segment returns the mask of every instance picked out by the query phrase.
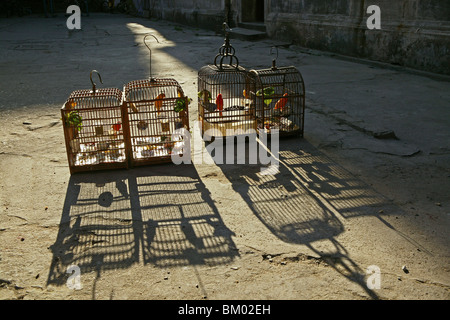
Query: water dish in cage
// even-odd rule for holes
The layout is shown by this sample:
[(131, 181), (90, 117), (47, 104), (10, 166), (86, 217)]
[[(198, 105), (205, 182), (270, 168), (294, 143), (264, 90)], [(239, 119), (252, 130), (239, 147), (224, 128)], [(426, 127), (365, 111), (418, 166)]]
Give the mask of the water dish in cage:
[(234, 105), (235, 106), (227, 107), (223, 110), (226, 111), (235, 111), (244, 110), (245, 108), (244, 106), (240, 106)]
[(161, 128), (162, 132), (169, 132), (170, 130), (170, 124), (169, 119), (165, 118), (163, 119), (161, 119)]
[(103, 128), (102, 126), (99, 126), (95, 127), (95, 135), (98, 136), (102, 136), (104, 133)]
[(144, 121), (142, 120), (138, 122), (137, 127), (138, 129), (142, 131), (148, 129), (148, 124)]
[(217, 105), (214, 103), (213, 103), (207, 102), (209, 103), (204, 103), (203, 105), (206, 110), (210, 112), (214, 112), (217, 108)]

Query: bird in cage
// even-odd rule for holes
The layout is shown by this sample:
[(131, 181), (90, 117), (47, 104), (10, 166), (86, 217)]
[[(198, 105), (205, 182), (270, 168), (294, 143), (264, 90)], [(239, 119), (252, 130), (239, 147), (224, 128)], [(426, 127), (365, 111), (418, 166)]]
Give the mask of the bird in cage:
[(119, 132), (122, 126), (120, 121), (112, 125), (112, 128), (114, 132), (114, 134), (118, 134), (116, 133)]
[(208, 90), (204, 89), (198, 93), (198, 97), (204, 101), (206, 103), (210, 101), (211, 99), (211, 94)]
[(223, 112), (222, 114), (223, 108), (223, 98), (221, 93), (219, 93), (216, 99), (216, 102), (217, 110), (219, 110), (219, 113), (220, 117), (223, 117)]
[(285, 93), (282, 98), (279, 99), (275, 105), (275, 110), (278, 110), (282, 112), (284, 107), (285, 107), (288, 100), (288, 93)]
[(130, 101), (129, 105), (132, 110), (137, 113), (138, 111), (138, 110), (135, 104), (131, 102)]
[(259, 97), (263, 97), (264, 99), (263, 101), (266, 106), (266, 108), (269, 108), (269, 106), (272, 102), (272, 96), (274, 95), (275, 91), (276, 90), (272, 87), (268, 87), (261, 89), (256, 92), (256, 96)]
[(212, 98), (210, 91), (203, 89), (202, 91), (198, 92), (198, 96), (202, 101), (202, 106), (207, 110), (210, 112), (212, 112), (216, 110), (217, 109), (217, 105), (214, 103), (210, 102)]
[(77, 105), (78, 104), (74, 101), (70, 101), (68, 104), (68, 108), (69, 110), (75, 108)]
[(158, 115), (160, 115), (160, 111), (162, 107), (163, 103), (163, 99), (165, 98), (165, 94), (163, 93), (159, 94), (156, 98), (155, 105), (156, 110), (158, 111)]

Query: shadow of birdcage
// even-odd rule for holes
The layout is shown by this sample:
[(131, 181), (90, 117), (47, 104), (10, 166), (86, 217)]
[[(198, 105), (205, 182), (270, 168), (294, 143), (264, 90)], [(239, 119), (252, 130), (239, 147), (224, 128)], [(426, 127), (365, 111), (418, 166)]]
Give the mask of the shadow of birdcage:
[(48, 284), (63, 285), (67, 280), (68, 275), (66, 271), (69, 266), (76, 265), (83, 274), (93, 272), (98, 274), (110, 270), (125, 269), (137, 264), (150, 264), (157, 267), (224, 264), (233, 260), (238, 254), (232, 239), (232, 233), (224, 224), (206, 188), (192, 165), (175, 166), (163, 165), (156, 165), (151, 167), (142, 167), (138, 169), (120, 170), (109, 172), (80, 173), (71, 176), (66, 196), (57, 238), (51, 249), (53, 257), (48, 278)]
[(345, 232), (345, 218), (361, 215), (369, 215), (378, 216), (379, 207), (388, 205), (389, 201), (316, 149), (303, 139), (291, 138), (280, 141), (279, 164), (277, 170), (268, 172), (263, 170), (261, 164), (228, 164), (218, 165), (227, 179), (231, 182), (234, 190), (238, 192), (256, 217), (279, 239), (287, 243), (303, 245), (319, 256), (329, 265), (339, 273), (365, 290), (370, 297), (377, 298), (377, 294), (368, 289), (364, 280), (364, 270), (354, 260), (350, 258), (348, 250), (338, 240), (339, 236)]
[(134, 187), (139, 195), (139, 207), (143, 223), (143, 241), (145, 245), (143, 249), (143, 261), (159, 267), (194, 265), (215, 265), (228, 263), (234, 258), (236, 249), (231, 238), (232, 233), (224, 224), (210, 196), (209, 192), (201, 181), (197, 177), (153, 175), (136, 177), (136, 183)]

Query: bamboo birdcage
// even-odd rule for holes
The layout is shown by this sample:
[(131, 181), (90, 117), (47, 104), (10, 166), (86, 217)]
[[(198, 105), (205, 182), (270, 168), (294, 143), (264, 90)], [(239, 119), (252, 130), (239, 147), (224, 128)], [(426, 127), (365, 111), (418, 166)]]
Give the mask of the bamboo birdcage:
[(122, 125), (123, 119), (121, 110), (122, 104), (122, 92), (116, 88), (108, 88), (96, 89), (96, 85), (92, 79), (92, 73), (97, 73), (101, 82), (103, 83), (100, 75), (96, 70), (92, 70), (90, 76), (92, 86), (92, 90), (87, 89), (83, 90), (77, 90), (71, 93), (61, 110), (61, 111), (69, 168), (71, 173), (86, 171), (120, 168), (128, 168), (124, 132)]
[(129, 133), (128, 137), (128, 153), (131, 165), (136, 166), (158, 163), (170, 162), (175, 155), (182, 156), (185, 144), (185, 137), (182, 130), (189, 131), (188, 105), (189, 101), (178, 82), (173, 79), (154, 78), (151, 74), (151, 50), (146, 41), (147, 36), (153, 36), (159, 42), (157, 38), (152, 35), (145, 35), (144, 42), (150, 52), (150, 79), (134, 80), (124, 86), (123, 95), (124, 107), (123, 111)]
[[(219, 137), (234, 136), (251, 132), (256, 130), (256, 125), (254, 107), (246, 94), (249, 89), (246, 74), (246, 69), (240, 66), (238, 58), (235, 55), (235, 49), (231, 46), (229, 38), (228, 26), (224, 22), (225, 36), (225, 42), (220, 49), (214, 60), (214, 64), (203, 66), (198, 72), (198, 109), (203, 137)], [(224, 59), (229, 59), (229, 63), (225, 64)]]
[(304, 130), (305, 100), (305, 87), (303, 77), (295, 66), (281, 67), (276, 67), (276, 59), (274, 59), (271, 68), (256, 70), (250, 70), (248, 73), (248, 78), (251, 83), (250, 95), (255, 107), (258, 133), (264, 132), (269, 135), (274, 129), (278, 129), (281, 137), (294, 135), (303, 136)]

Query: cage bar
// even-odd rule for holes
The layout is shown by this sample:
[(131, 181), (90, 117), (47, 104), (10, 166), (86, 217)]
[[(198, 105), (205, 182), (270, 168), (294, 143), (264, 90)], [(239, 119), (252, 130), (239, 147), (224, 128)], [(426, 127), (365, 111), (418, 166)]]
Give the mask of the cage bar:
[(129, 148), (128, 153), (131, 166), (137, 166), (150, 164), (163, 163), (172, 161), (172, 156), (183, 156), (186, 144), (184, 132), (189, 132), (189, 124), (188, 109), (189, 99), (185, 96), (181, 87), (177, 81), (173, 79), (168, 79), (150, 78), (152, 79), (137, 80), (129, 82), (124, 88), (124, 107), (123, 112), (126, 119), (126, 124), (129, 129), (128, 141)]
[(91, 73), (92, 90), (86, 89), (72, 92), (61, 109), (61, 113), (69, 167), (71, 174), (77, 172), (121, 168), (128, 168), (128, 163), (126, 154), (125, 137), (123, 127), (123, 116), (121, 111), (122, 105), (122, 92), (116, 88), (108, 88), (96, 89), (96, 85), (92, 80), (92, 73), (98, 71), (94, 70)]
[(305, 87), (303, 78), (298, 69), (292, 66), (286, 67), (276, 67), (275, 59), (271, 68), (256, 70), (250, 70), (247, 75), (251, 88), (249, 91), (250, 99), (255, 106), (257, 126), (258, 133), (264, 132), (269, 135), (273, 129), (278, 129), (280, 136), (303, 136), (304, 132), (305, 98)]
[(143, 41), (150, 53), (150, 78), (132, 81), (125, 85), (123, 91), (123, 114), (128, 129), (127, 142), (127, 152), (130, 165), (134, 166), (170, 162), (174, 156), (182, 157), (186, 147), (190, 147), (186, 140), (186, 134), (189, 130), (189, 112), (188, 108), (190, 100), (184, 93), (180, 85), (175, 79), (167, 78), (156, 78), (152, 76), (152, 63), (151, 59), (152, 51), (145, 39), (152, 37), (159, 43), (158, 39), (153, 34), (146, 34)]
[(228, 26), (224, 23), (224, 28), (226, 32), (225, 43), (219, 50), (219, 54), (215, 57), (214, 64), (203, 66), (198, 72), (198, 106), (199, 120), (201, 124), (201, 129), (203, 137), (219, 137), (234, 136), (256, 131), (255, 109), (251, 99), (246, 95), (250, 89), (246, 69), (240, 66), (234, 50), (230, 43), (228, 30)]

